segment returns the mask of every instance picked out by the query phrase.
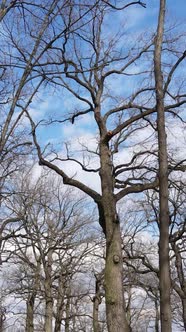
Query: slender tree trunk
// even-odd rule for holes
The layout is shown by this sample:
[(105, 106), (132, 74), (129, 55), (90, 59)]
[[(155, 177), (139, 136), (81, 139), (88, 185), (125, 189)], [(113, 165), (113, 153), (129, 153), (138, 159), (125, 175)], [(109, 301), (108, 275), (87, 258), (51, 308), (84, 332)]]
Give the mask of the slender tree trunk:
[(93, 299), (93, 331), (96, 332), (100, 332), (99, 317), (99, 306), (101, 303), (100, 284), (101, 286), (101, 276), (99, 279), (99, 276), (96, 276), (95, 287), (95, 295)]
[(27, 301), (26, 318), (26, 327), (25, 332), (34, 332), (34, 310), (35, 296), (37, 296), (33, 293), (28, 299)]
[(130, 285), (127, 290), (128, 304), (127, 302), (126, 311), (127, 319), (129, 326), (129, 331), (132, 332), (131, 322), (132, 318), (131, 313), (131, 306), (132, 292), (132, 288)]
[(155, 319), (155, 332), (159, 332), (159, 310), (158, 301), (159, 300), (155, 299), (155, 310), (156, 314)]
[(100, 172), (102, 187), (102, 202), (104, 213), (105, 222), (106, 230), (106, 254), (105, 277), (105, 294), (106, 306), (107, 326), (109, 332), (129, 332), (129, 329), (126, 317), (125, 303), (124, 299), (123, 278), (123, 264), (121, 243), (121, 239), (120, 226), (116, 210), (116, 203), (115, 198), (113, 192), (112, 165), (109, 148), (107, 143), (102, 142), (100, 145), (101, 171)]
[(174, 250), (175, 256), (175, 265), (180, 286), (180, 292), (178, 293), (181, 299), (182, 305), (182, 315), (184, 324), (185, 332), (186, 330), (186, 280), (184, 274), (184, 269), (181, 255), (179, 247), (176, 243), (177, 242), (173, 242), (172, 245), (172, 249)]
[(2, 303), (0, 303), (0, 332), (3, 332), (4, 330), (4, 325), (6, 318), (5, 314), (5, 310), (3, 308)]
[(186, 330), (186, 298), (185, 296), (183, 300), (182, 298), (183, 315), (183, 319), (185, 332)]
[[(70, 286), (69, 284), (67, 295), (66, 309), (66, 313), (65, 328), (65, 332), (70, 332), (70, 317), (69, 319), (70, 313), (70, 297), (71, 293)], [(74, 319), (73, 325), (75, 328), (75, 316)]]
[(58, 290), (58, 294), (56, 308), (57, 306), (56, 314), (55, 325), (54, 332), (60, 332), (61, 330), (61, 323), (63, 318), (64, 304), (64, 287), (62, 274), (59, 279)]
[(47, 258), (48, 258), (47, 265), (46, 263), (45, 270), (45, 285), (44, 283), (45, 289), (45, 322), (44, 329), (45, 327), (45, 332), (53, 332), (52, 327), (53, 309), (53, 305), (52, 286), (52, 276), (51, 278), (52, 270), (52, 251), (49, 251)]
[(158, 131), (159, 157), (159, 185), (160, 223), (159, 255), (160, 283), (160, 309), (161, 331), (164, 332), (171, 332), (171, 300), (170, 296), (171, 290), (170, 269), (169, 252), (169, 219), (168, 196), (168, 167), (167, 146), (167, 142), (165, 126), (164, 100), (163, 81), (163, 75), (161, 65), (161, 55), (163, 38), (164, 28), (164, 24), (165, 10), (166, 0), (160, 0), (160, 6), (158, 24), (156, 39), (155, 44), (154, 65), (156, 92), (157, 123)]
[(52, 332), (52, 325), (53, 309), (53, 300), (51, 294), (50, 296), (50, 291), (49, 288), (46, 295), (45, 312), (45, 332)]
[(61, 326), (63, 315), (63, 309), (64, 303), (64, 299), (60, 299), (57, 303), (57, 310), (55, 324), (54, 332), (60, 332), (61, 330)]
[(96, 332), (100, 332), (99, 319), (99, 304), (100, 304), (98, 296), (95, 295), (94, 299), (93, 300), (93, 331)]
[(37, 294), (40, 283), (40, 276), (41, 262), (39, 261), (37, 261), (37, 268), (35, 274), (35, 278), (34, 283), (32, 287), (32, 292), (30, 295), (27, 300), (26, 307), (27, 305), (26, 314), (26, 327), (25, 332), (34, 332), (34, 307)]

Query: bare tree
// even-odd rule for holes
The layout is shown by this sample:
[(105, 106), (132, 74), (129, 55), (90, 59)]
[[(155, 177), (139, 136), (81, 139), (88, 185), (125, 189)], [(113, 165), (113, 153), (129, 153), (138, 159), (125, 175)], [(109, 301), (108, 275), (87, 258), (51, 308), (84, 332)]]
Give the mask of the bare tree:
[(159, 218), (159, 226), (160, 230), (159, 249), (160, 287), (160, 304), (161, 326), (162, 331), (171, 331), (171, 290), (170, 264), (169, 253), (169, 227), (170, 223), (168, 202), (169, 198), (168, 187), (168, 159), (167, 138), (165, 126), (165, 92), (168, 87), (170, 79), (175, 69), (185, 56), (185, 51), (183, 54), (169, 73), (167, 81), (164, 86), (163, 77), (162, 54), (163, 43), (166, 2), (165, 0), (160, 0), (160, 4), (158, 24), (155, 40), (154, 61), (154, 69), (156, 93), (157, 126), (158, 134), (159, 168), (159, 209), (160, 213)]
[[(154, 329), (160, 332), (159, 300), (160, 302), (159, 285), (158, 246), (159, 230), (159, 203), (158, 192), (150, 190), (146, 194), (145, 200), (131, 202), (130, 207), (124, 214), (129, 217), (129, 221), (128, 230), (126, 225), (124, 229), (123, 245), (124, 253), (124, 285), (130, 284), (132, 296), (131, 295), (132, 310), (130, 310), (130, 324), (135, 330), (140, 327), (140, 318), (145, 322), (145, 316), (148, 317), (148, 310), (151, 314), (150, 321), (151, 326), (155, 322)], [(169, 254), (171, 277), (171, 309), (173, 329), (183, 330), (185, 324), (184, 311), (185, 313), (184, 302), (184, 290), (183, 286), (185, 282), (185, 259), (184, 255), (185, 231), (185, 195), (183, 175), (178, 172), (169, 178), (169, 203), (170, 235), (169, 234), (170, 248)], [(147, 305), (142, 308), (139, 297), (140, 293), (144, 294)], [(137, 311), (139, 314), (137, 317)]]
[[(62, 52), (65, 75), (68, 81), (74, 82), (83, 90), (90, 95), (91, 101), (84, 97), (66, 82), (65, 77), (61, 76), (53, 77), (53, 82), (59, 86), (63, 86), (81, 101), (87, 104), (89, 108), (83, 111), (75, 113), (69, 118), (73, 124), (78, 116), (87, 114), (92, 112), (98, 130), (99, 140), (97, 151), (94, 152), (98, 157), (100, 165), (97, 169), (88, 168), (81, 161), (71, 158), (67, 149), (67, 159), (54, 156), (54, 160), (64, 163), (67, 160), (76, 162), (81, 166), (84, 171), (98, 173), (100, 177), (101, 185), (101, 195), (94, 190), (79, 181), (68, 176), (63, 169), (45, 158), (37, 141), (36, 130), (34, 123), (29, 115), (32, 126), (34, 141), (37, 148), (39, 159), (39, 163), (52, 169), (62, 176), (64, 183), (78, 188), (90, 196), (94, 200), (98, 207), (100, 218), (100, 224), (106, 237), (106, 243), (107, 251), (105, 275), (107, 322), (109, 331), (128, 331), (128, 326), (126, 318), (124, 314), (125, 308), (123, 293), (122, 258), (120, 224), (116, 208), (116, 205), (119, 200), (128, 194), (142, 191), (157, 185), (157, 181), (153, 173), (144, 184), (143, 177), (139, 176), (137, 184), (132, 181), (121, 181), (116, 177), (124, 173), (124, 169), (127, 165), (114, 166), (113, 159), (114, 154), (118, 151), (120, 144), (125, 141), (125, 135), (129, 135), (128, 129), (130, 125), (132, 134), (137, 128), (132, 127), (134, 122), (155, 111), (156, 110), (135, 103), (135, 98), (138, 94), (132, 95), (128, 102), (114, 108), (103, 114), (102, 107), (102, 98), (104, 98), (105, 81), (112, 75), (119, 74), (124, 74), (132, 64), (136, 61), (151, 47), (151, 43), (144, 46), (141, 51), (135, 50), (134, 54), (124, 57), (114, 55), (113, 45), (115, 45), (115, 37), (112, 38), (108, 45), (101, 47), (103, 43), (101, 31), (105, 13), (105, 8), (92, 11), (92, 17), (89, 30), (92, 32), (78, 32), (78, 38), (74, 33), (74, 55), (71, 59), (68, 50), (68, 39), (66, 38), (63, 44)], [(79, 53), (78, 40), (85, 41), (85, 47), (91, 48), (91, 56), (88, 56), (90, 69), (86, 70), (86, 66), (83, 62), (83, 55)], [(113, 130), (109, 130), (109, 122), (114, 114), (118, 114), (119, 122), (114, 126)], [(129, 113), (135, 109), (134, 115), (125, 120), (125, 110), (129, 108)], [(120, 62), (117, 69), (112, 69), (112, 64)], [(115, 188), (121, 189), (118, 193), (114, 193)], [(145, 108), (144, 113), (140, 111)]]
[(7, 16), (8, 12), (19, 2), (17, 0), (11, 1), (3, 0), (1, 1), (0, 12), (0, 21), (2, 21), (6, 14)]
[(183, 178), (181, 176), (172, 182), (171, 190), (171, 194), (169, 197), (169, 210), (170, 212), (169, 217), (171, 222), (170, 229), (170, 235), (169, 239), (170, 241), (171, 275), (171, 282), (173, 290), (176, 294), (178, 299), (179, 297), (180, 306), (179, 310), (182, 316), (178, 319), (183, 322), (184, 327), (186, 331), (186, 314), (185, 291), (186, 278), (185, 263), (185, 255), (184, 257), (185, 247), (186, 226), (185, 219), (185, 187)]
[(169, 219), (168, 196), (168, 164), (167, 147), (165, 125), (164, 97), (163, 76), (161, 64), (161, 53), (163, 40), (164, 26), (165, 9), (166, 5), (166, 1), (161, 0), (160, 5), (158, 25), (156, 38), (155, 45), (154, 62), (155, 70), (156, 96), (158, 141), (159, 157), (159, 187), (160, 221), (160, 229), (159, 252), (160, 281), (160, 305), (161, 323), (161, 327), (162, 331), (170, 332), (172, 330), (171, 325), (171, 302), (170, 298), (171, 288), (170, 272), (169, 249)]
[[(103, 102), (106, 97), (114, 103), (112, 97), (108, 95), (106, 81), (117, 75), (128, 75), (131, 66), (138, 61), (142, 61), (142, 56), (148, 62), (147, 52), (152, 53), (154, 41), (150, 40), (142, 48), (129, 51), (126, 56), (119, 53), (116, 44), (116, 36), (112, 37), (107, 44), (101, 35), (106, 11), (106, 8), (96, 9), (92, 13), (91, 21), (89, 30), (80, 30), (72, 34), (70, 39), (66, 34), (61, 52), (64, 65), (64, 75), (53, 75), (52, 82), (59, 88), (60, 86), (66, 89), (76, 98), (87, 105), (87, 109), (74, 111), (69, 117), (55, 122), (71, 121), (72, 125), (77, 118), (88, 113), (93, 114), (93, 118), (97, 127), (98, 143), (93, 153), (97, 156), (98, 168), (91, 168), (87, 166), (85, 159), (81, 160), (74, 156), (66, 144), (67, 155), (63, 157), (57, 151), (53, 151), (52, 157), (47, 159), (43, 154), (36, 135), (36, 126), (28, 113), (32, 125), (33, 137), (37, 150), (40, 164), (49, 167), (62, 177), (64, 183), (78, 188), (90, 196), (97, 203), (100, 219), (100, 224), (105, 235), (107, 252), (105, 274), (107, 322), (109, 332), (119, 329), (128, 331), (127, 320), (123, 314), (123, 308), (125, 308), (123, 295), (122, 258), (120, 224), (116, 206), (117, 202), (129, 194), (141, 192), (148, 189), (157, 187), (159, 180), (154, 164), (157, 160), (157, 151), (144, 150), (134, 154), (130, 162), (117, 164), (115, 156), (127, 138), (139, 129), (146, 127), (156, 128), (155, 121), (149, 116), (159, 110), (159, 95), (156, 100), (152, 95), (148, 101), (144, 101), (150, 91), (159, 91), (157, 85), (162, 83), (158, 79), (155, 66), (155, 86), (145, 86), (129, 96), (127, 102), (123, 101), (106, 111), (103, 110)], [(85, 171), (99, 174), (101, 185), (101, 195), (96, 191), (65, 173), (63, 165), (66, 161), (75, 162)], [(185, 103), (184, 95), (180, 95), (178, 103), (174, 103), (164, 106), (164, 112), (169, 112)], [(168, 76), (167, 81), (163, 87), (167, 94), (169, 83), (172, 77), (172, 71), (178, 67), (174, 65)], [(184, 52), (176, 63), (181, 63), (185, 56)], [(83, 144), (83, 149), (90, 153), (90, 149)], [(71, 39), (74, 46), (74, 53), (71, 52)], [(155, 43), (155, 55), (157, 55), (157, 43)], [(153, 69), (149, 71), (147, 76), (152, 73)], [(167, 264), (169, 264), (169, 259), (167, 255)], [(85, 97), (86, 93), (90, 97)], [(162, 243), (166, 243), (165, 238)]]
[[(118, 34), (111, 35), (105, 27), (108, 16), (134, 4), (145, 6), (142, 2), (136, 1), (116, 6), (112, 1), (93, 1), (90, 6), (83, 1), (76, 6), (73, 1), (54, 1), (45, 7), (35, 5), (36, 11), (31, 20), (27, 10), (22, 22), (29, 32), (24, 34), (23, 24), (21, 30), (30, 45), (25, 45), (22, 41), (17, 39), (11, 26), (5, 25), (9, 43), (14, 46), (14, 52), (10, 53), (11, 67), (19, 76), (16, 82), (8, 118), (13, 120), (13, 114), (17, 108), (20, 115), (29, 118), (32, 128), (33, 139), (37, 150), (40, 165), (48, 167), (62, 177), (64, 184), (76, 187), (92, 198), (96, 205), (99, 213), (99, 222), (106, 239), (106, 253), (105, 284), (107, 323), (109, 331), (129, 331), (124, 297), (123, 278), (123, 263), (120, 223), (117, 204), (129, 194), (139, 193), (152, 188), (158, 188), (160, 177), (157, 173), (158, 153), (156, 145), (157, 139), (157, 129), (160, 137), (160, 122), (163, 106), (163, 112), (177, 117), (176, 110), (186, 102), (183, 90), (183, 85), (175, 89), (173, 77), (177, 68), (185, 57), (185, 50), (181, 49), (177, 52), (173, 39), (171, 46), (169, 39), (163, 41), (163, 29), (158, 28), (157, 37), (134, 40), (130, 46), (121, 27)], [(60, 114), (55, 118), (51, 111), (49, 124), (59, 124), (70, 123), (75, 126), (80, 117), (90, 116), (95, 130), (95, 145), (92, 149), (86, 144), (82, 142), (80, 146), (82, 155), (70, 150), (70, 144), (66, 143), (64, 151), (54, 149), (48, 149), (40, 143), (37, 134), (40, 128), (39, 123), (34, 122), (30, 103), (44, 84), (47, 92), (54, 87), (57, 92), (66, 91), (64, 98), (71, 95), (75, 106), (69, 114)], [(65, 171), (65, 166), (67, 162), (74, 164), (88, 174), (97, 174), (101, 185), (100, 193), (71, 174)], [(123, 77), (122, 83), (124, 87), (133, 80), (138, 81), (134, 89), (115, 93), (111, 84), (119, 77)], [(172, 55), (177, 57), (176, 63), (171, 59), (163, 69), (160, 62), (161, 52), (168, 51)], [(127, 157), (121, 156), (126, 148), (127, 142), (134, 147), (133, 152)], [(12, 130), (7, 131), (7, 125), (3, 129), (2, 142), (6, 142)], [(140, 132), (144, 133), (144, 129), (150, 130), (149, 136), (154, 139), (140, 139)], [(162, 75), (165, 68), (167, 72), (163, 82)], [(135, 72), (134, 67), (139, 64), (139, 71)], [(156, 112), (158, 112), (158, 129), (156, 121)], [(96, 160), (97, 166), (93, 167), (93, 160)], [(135, 135), (139, 135), (138, 143), (135, 139)], [(162, 231), (160, 231), (160, 244), (162, 240)], [(167, 229), (168, 224), (166, 221), (166, 235), (168, 239)], [(9, 67), (9, 61), (3, 68)], [(164, 153), (167, 148), (164, 143)], [(6, 119), (5, 124), (11, 123)], [(161, 44), (166, 45), (162, 49)], [(174, 162), (173, 168), (177, 166)], [(155, 83), (153, 78), (155, 73)], [(169, 168), (168, 163), (166, 173)]]
[[(77, 310), (73, 313), (71, 306), (67, 311), (68, 305), (73, 298), (76, 301), (82, 301), (89, 296), (89, 303), (91, 304), (88, 284), (87, 280), (87, 289), (83, 289), (73, 294), (73, 283), (81, 281), (80, 275), (85, 276), (91, 265), (91, 254), (95, 249), (96, 244), (91, 235), (85, 236), (81, 235), (85, 229), (91, 228), (91, 220), (90, 216), (86, 214), (84, 207), (84, 197), (76, 197), (74, 192), (68, 190), (62, 191), (61, 183), (46, 175), (42, 175), (36, 182), (34, 180), (30, 182), (30, 172), (26, 172), (22, 179), (17, 180), (21, 192), (21, 196), (18, 194), (14, 199), (14, 206), (15, 212), (20, 205), (24, 211), (24, 215), (19, 233), (15, 233), (13, 237), (9, 239), (8, 246), (11, 247), (12, 256), (10, 260), (10, 264), (14, 270), (8, 281), (9, 294), (14, 294), (25, 301), (26, 305), (26, 331), (31, 332), (36, 328), (39, 315), (44, 311), (43, 320), (43, 327), (44, 331), (50, 331), (60, 332), (62, 324), (71, 326), (72, 316), (77, 325), (76, 319), (80, 314)], [(92, 320), (91, 312), (86, 308), (81, 311), (82, 318), (89, 314)]]

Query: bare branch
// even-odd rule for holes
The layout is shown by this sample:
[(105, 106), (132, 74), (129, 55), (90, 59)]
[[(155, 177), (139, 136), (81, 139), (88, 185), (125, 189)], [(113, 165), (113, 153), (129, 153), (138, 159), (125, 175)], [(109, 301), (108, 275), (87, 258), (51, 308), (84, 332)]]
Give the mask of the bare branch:
[(47, 166), (49, 168), (53, 170), (63, 178), (63, 183), (75, 187), (79, 189), (90, 196), (91, 197), (92, 197), (95, 202), (99, 202), (101, 200), (101, 196), (95, 191), (81, 182), (72, 178), (67, 175), (64, 171), (54, 164), (50, 162), (45, 159), (44, 158), (42, 154), (41, 149), (37, 141), (36, 132), (36, 126), (30, 116), (28, 111), (26, 111), (26, 113), (30, 121), (32, 129), (33, 140), (37, 150), (39, 161), (39, 165)]
[(118, 10), (122, 10), (132, 5), (139, 5), (143, 7), (144, 8), (146, 8), (146, 3), (139, 1), (134, 1), (127, 4), (121, 7), (118, 7), (112, 4), (106, 0), (102, 0), (105, 4), (109, 5), (112, 9)]
[(186, 55), (186, 51), (184, 51), (182, 55), (177, 61), (174, 65), (169, 73), (169, 74), (166, 81), (164, 85), (164, 94), (166, 93), (169, 85), (171, 81), (172, 77), (180, 63), (185, 59)]

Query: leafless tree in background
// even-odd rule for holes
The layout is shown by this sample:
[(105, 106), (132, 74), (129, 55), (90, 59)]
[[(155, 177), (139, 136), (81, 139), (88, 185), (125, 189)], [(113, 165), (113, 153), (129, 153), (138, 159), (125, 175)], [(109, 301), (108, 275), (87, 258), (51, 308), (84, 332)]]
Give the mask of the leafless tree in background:
[[(9, 239), (9, 249), (12, 253), (9, 263), (12, 268), (9, 273), (7, 291), (12, 296), (16, 295), (25, 301), (26, 305), (26, 324), (25, 328), (27, 332), (33, 332), (35, 327), (37, 330), (37, 318), (39, 315), (39, 308), (43, 306), (44, 311), (43, 322), (43, 327), (44, 331), (53, 332), (51, 331), (59, 332), (63, 323), (71, 328), (73, 318), (76, 323), (77, 318), (80, 313), (71, 304), (71, 298), (75, 301), (84, 301), (90, 294), (90, 289), (86, 289), (84, 280), (84, 289), (73, 292), (73, 288), (75, 284), (81, 281), (81, 275), (85, 277), (91, 267), (91, 254), (94, 258), (94, 251), (97, 245), (93, 235), (84, 236), (84, 231), (91, 227), (91, 220), (90, 216), (86, 214), (84, 199), (80, 197), (76, 198), (73, 192), (68, 190), (62, 191), (61, 183), (54, 184), (54, 179), (43, 175), (34, 183), (30, 183), (27, 172), (25, 176), (17, 181), (22, 194), (15, 197), (13, 202), (15, 211), (21, 206), (24, 211), (24, 217), (22, 221), (22, 226), (19, 232), (15, 232), (15, 236)], [(90, 314), (87, 308), (81, 312), (82, 317)], [(68, 302), (70, 305), (68, 309)]]

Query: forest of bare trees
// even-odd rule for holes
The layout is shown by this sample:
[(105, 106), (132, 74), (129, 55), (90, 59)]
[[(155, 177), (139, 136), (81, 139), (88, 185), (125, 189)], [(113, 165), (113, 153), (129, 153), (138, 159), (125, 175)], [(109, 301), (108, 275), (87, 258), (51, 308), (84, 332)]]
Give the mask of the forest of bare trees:
[(163, 0), (151, 4), (142, 1), (106, 0), (30, 0), (14, 1), (4, 0), (0, 2), (0, 168), (0, 272), (1, 276), (0, 309), (0, 332), (40, 332), (151, 332), (186, 332), (186, 202), (185, 113), (186, 95), (185, 62), (186, 56), (185, 25), (174, 12), (171, 17), (172, 4)]

